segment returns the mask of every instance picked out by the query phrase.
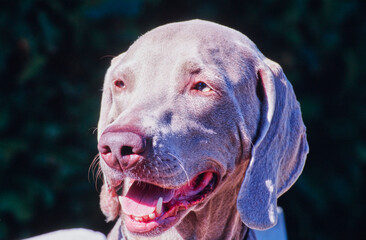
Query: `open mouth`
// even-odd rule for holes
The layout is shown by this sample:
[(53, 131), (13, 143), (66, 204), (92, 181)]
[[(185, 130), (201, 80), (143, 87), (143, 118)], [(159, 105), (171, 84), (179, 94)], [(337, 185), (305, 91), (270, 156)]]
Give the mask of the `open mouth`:
[(205, 199), (213, 192), (217, 185), (218, 179), (217, 174), (212, 172), (205, 172), (198, 175), (181, 187), (176, 189), (163, 188), (155, 185), (144, 182), (131, 180), (129, 189), (126, 196), (119, 196), (119, 199), (124, 216), (124, 221), (125, 225), (130, 232), (139, 233), (145, 233), (157, 230), (158, 233), (167, 229), (172, 226), (177, 222), (184, 211), (191, 207), (200, 203)]

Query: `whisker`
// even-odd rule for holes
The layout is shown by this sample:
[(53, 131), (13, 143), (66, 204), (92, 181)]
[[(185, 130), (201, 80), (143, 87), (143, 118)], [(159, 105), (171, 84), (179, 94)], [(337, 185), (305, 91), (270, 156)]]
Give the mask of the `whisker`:
[(181, 160), (179, 158), (172, 154), (168, 152), (167, 154), (168, 154), (173, 157), (177, 160), (180, 167), (181, 167), (185, 174), (188, 182), (188, 186), (190, 186), (190, 180), (188, 174), (183, 165)]
[(91, 127), (92, 133), (92, 134), (96, 134), (94, 133), (99, 129), (97, 127), (93, 127), (92, 129)]
[(157, 155), (155, 155), (157, 159), (161, 161), (162, 163), (166, 165), (168, 169), (171, 173), (172, 177), (173, 176), (173, 172), (170, 165), (169, 165), (164, 161)]
[(107, 58), (109, 58), (111, 59), (117, 56), (113, 55), (105, 55), (101, 57), (100, 56), (100, 60)]
[[(170, 166), (157, 155), (155, 155), (156, 159), (162, 163), (166, 165), (167, 169), (170, 171), (171, 175), (173, 175), (173, 171), (172, 171)], [(163, 184), (167, 184), (166, 183), (165, 177), (164, 179), (161, 180), (163, 180)], [(155, 167), (156, 170), (158, 174), (159, 179), (160, 178), (159, 176), (159, 172), (157, 168)]]
[(94, 158), (92, 162), (89, 167), (88, 172), (88, 181), (91, 182), (90, 175), (91, 172), (92, 174), (92, 178), (95, 184), (95, 187), (97, 190), (98, 186), (98, 181), (99, 177), (101, 180), (102, 171), (99, 164), (100, 158), (99, 154), (97, 154)]
[(88, 172), (88, 180), (90, 183), (90, 174), (91, 172), (93, 176), (93, 180), (94, 178), (95, 165), (98, 164), (99, 160), (99, 154), (97, 154), (93, 159), (89, 167)]
[(159, 171), (157, 167), (154, 167), (155, 170), (157, 174), (158, 178), (160, 178), (159, 173)]
[(104, 181), (102, 175), (102, 171), (100, 167), (98, 167), (95, 180), (95, 187), (98, 191), (98, 180), (99, 178), (102, 182)]

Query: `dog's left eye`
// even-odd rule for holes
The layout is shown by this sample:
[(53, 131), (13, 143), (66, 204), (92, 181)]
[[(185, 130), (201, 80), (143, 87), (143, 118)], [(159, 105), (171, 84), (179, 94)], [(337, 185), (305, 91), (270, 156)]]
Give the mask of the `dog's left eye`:
[(119, 79), (117, 80), (116, 81), (115, 79), (114, 84), (117, 89), (121, 89), (125, 88), (125, 84), (123, 80)]
[(206, 83), (202, 82), (198, 82), (193, 88), (193, 89), (203, 92), (208, 92), (212, 90)]

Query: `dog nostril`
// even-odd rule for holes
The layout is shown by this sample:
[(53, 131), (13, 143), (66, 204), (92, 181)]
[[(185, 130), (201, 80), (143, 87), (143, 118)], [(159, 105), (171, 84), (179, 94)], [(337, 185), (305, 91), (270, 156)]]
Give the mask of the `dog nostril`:
[(103, 154), (107, 154), (112, 152), (110, 148), (111, 147), (105, 146), (101, 148), (100, 149), (100, 153)]
[(132, 147), (127, 146), (123, 146), (121, 150), (121, 155), (124, 156), (133, 154)]

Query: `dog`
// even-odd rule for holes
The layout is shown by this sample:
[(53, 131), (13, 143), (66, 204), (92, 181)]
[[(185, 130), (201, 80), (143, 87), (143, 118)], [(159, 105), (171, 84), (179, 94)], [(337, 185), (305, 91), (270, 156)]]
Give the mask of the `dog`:
[(266, 230), (274, 226), (277, 221), (277, 199), (293, 185), (302, 171), (308, 151), (308, 145), (300, 108), (291, 85), (279, 65), (265, 57), (251, 40), (238, 31), (209, 21), (193, 20), (164, 25), (150, 31), (137, 39), (127, 51), (114, 58), (105, 76), (98, 127), (98, 148), (104, 181), (100, 196), (100, 206), (108, 222), (118, 219), (107, 239), (255, 239), (252, 229)]

